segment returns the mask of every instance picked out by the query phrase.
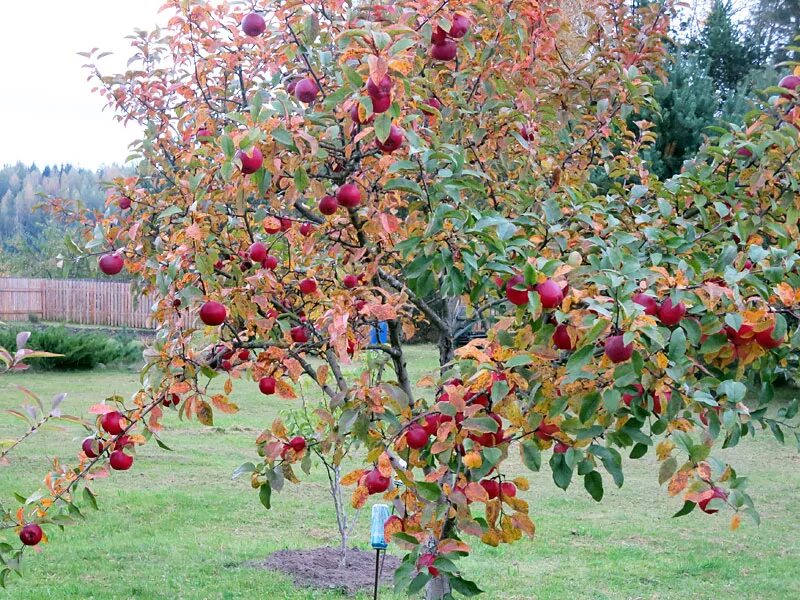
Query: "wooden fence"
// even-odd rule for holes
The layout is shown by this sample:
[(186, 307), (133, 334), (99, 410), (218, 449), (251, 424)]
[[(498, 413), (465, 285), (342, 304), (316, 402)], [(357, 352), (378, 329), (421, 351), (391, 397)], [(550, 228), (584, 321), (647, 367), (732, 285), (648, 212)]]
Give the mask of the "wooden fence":
[(21, 278), (0, 278), (0, 320), (23, 321), (35, 317), (41, 320), (81, 324), (141, 328), (152, 328), (150, 317), (151, 300), (147, 298), (134, 298), (129, 283), (83, 280), (31, 279)]

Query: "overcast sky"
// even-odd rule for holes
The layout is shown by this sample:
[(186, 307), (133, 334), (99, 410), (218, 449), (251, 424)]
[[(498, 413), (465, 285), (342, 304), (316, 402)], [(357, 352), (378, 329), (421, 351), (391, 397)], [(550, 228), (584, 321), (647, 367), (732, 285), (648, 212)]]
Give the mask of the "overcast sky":
[(111, 112), (102, 110), (104, 100), (90, 93), (91, 86), (81, 65), (87, 61), (75, 53), (96, 47), (115, 53), (100, 62), (105, 72), (121, 72), (131, 51), (126, 36), (136, 28), (152, 29), (159, 19), (158, 10), (163, 0), (0, 0), (0, 137), (0, 165), (19, 161), (39, 164), (68, 163), (93, 169), (102, 164), (121, 163), (127, 155), (127, 144), (137, 137), (137, 132), (113, 121)]

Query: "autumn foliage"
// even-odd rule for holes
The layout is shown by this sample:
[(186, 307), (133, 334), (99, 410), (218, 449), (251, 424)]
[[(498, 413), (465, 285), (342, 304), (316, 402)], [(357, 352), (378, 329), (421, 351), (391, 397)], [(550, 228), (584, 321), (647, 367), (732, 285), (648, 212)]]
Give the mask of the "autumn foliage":
[[(118, 256), (140, 291), (155, 292), (158, 332), (138, 395), (105, 403), (96, 445), (47, 476), (48, 494), (27, 507), (26, 519), (46, 522), (50, 505), (67, 511), (79, 483), (110, 460), (112, 469), (129, 469), (136, 446), (151, 440), (171, 411), (210, 425), (215, 411), (234, 412), (233, 387), (248, 385), (295, 403), (303, 380), (315, 383), (314, 435), (307, 440), (276, 420), (256, 440), (259, 462), (250, 477), (264, 505), (278, 507), (272, 494), (276, 480), (300, 483), (313, 449), (336, 464), (353, 445), (365, 464), (343, 478), (356, 508), (377, 495), (395, 506), (386, 534), (410, 551), (396, 577), (403, 586), (476, 594), (478, 587), (452, 562), (476, 544), (511, 543), (536, 530), (522, 493), (531, 485), (526, 477), (507, 477), (506, 460), (517, 457), (533, 473), (547, 467), (561, 489), (577, 478), (598, 502), (606, 484), (623, 485), (623, 460), (656, 453), (667, 494), (684, 499), (682, 512), (726, 510), (758, 518), (741, 478), (711, 451), (768, 427), (780, 438), (797, 407), (767, 412), (773, 385), (796, 348), (800, 277), (797, 272), (798, 94), (777, 87), (741, 127), (720, 130), (678, 176), (662, 182), (650, 173), (641, 152), (655, 142), (646, 115), (658, 109), (651, 92), (664, 64), (670, 9), (658, 3), (633, 11), (621, 2), (402, 0), (384, 3), (257, 1), (257, 16), (233, 4), (168, 2), (168, 29), (137, 36), (129, 72), (104, 76), (97, 52), (88, 53), (93, 81), (119, 119), (146, 126), (146, 137), (135, 146), (139, 175), (116, 181), (104, 214), (73, 213), (87, 224), (86, 251), (117, 271)], [(403, 346), (423, 321), (437, 331), (440, 361), (420, 383), (409, 379)], [(346, 378), (342, 368), (368, 355), (384, 357), (390, 369), (366, 368), (357, 378)], [(456, 349), (456, 339), (478, 322), (486, 326), (484, 336)], [(224, 393), (207, 394), (208, 379), (225, 377)], [(385, 344), (370, 337), (378, 321), (389, 325)], [(55, 211), (70, 212), (71, 205), (55, 201)], [(759, 394), (745, 405), (748, 386)]]

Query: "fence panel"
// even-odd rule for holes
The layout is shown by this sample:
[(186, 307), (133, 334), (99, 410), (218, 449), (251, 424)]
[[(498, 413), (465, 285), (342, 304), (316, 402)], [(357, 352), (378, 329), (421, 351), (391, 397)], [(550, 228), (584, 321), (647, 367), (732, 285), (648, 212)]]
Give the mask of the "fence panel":
[(153, 299), (145, 297), (134, 298), (128, 283), (87, 280), (71, 280), (8, 278), (0, 278), (0, 320), (26, 320), (31, 316), (42, 320), (93, 325), (141, 328), (151, 328), (150, 309)]

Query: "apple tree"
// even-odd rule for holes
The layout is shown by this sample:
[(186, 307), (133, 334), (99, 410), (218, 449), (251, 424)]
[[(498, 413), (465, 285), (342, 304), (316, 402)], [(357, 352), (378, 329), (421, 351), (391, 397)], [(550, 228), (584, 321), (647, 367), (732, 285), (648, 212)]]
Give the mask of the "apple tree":
[[(87, 53), (92, 79), (120, 121), (140, 124), (146, 135), (132, 147), (138, 175), (116, 181), (103, 214), (72, 213), (86, 225), (85, 253), (102, 254), (99, 267), (110, 276), (126, 269), (138, 291), (155, 294), (156, 335), (137, 395), (93, 408), (99, 415), (97, 437), (79, 452), (78, 465), (49, 475), (46, 507), (69, 510), (81, 481), (106, 464), (119, 471), (132, 467), (135, 447), (154, 438), (170, 412), (211, 424), (215, 411), (235, 412), (234, 386), (257, 386), (262, 393), (293, 400), (309, 382), (319, 391), (302, 430), (276, 419), (256, 438), (257, 460), (242, 467), (268, 509), (286, 481), (300, 483), (314, 453), (338, 468), (348, 451), (364, 464), (341, 478), (356, 508), (375, 495), (394, 503), (386, 533), (409, 551), (395, 580), (432, 598), (480, 591), (454, 561), (477, 544), (512, 543), (535, 530), (523, 492), (530, 479), (507, 476), (509, 456), (564, 489), (577, 480), (599, 502), (606, 486), (624, 484), (623, 461), (655, 453), (667, 495), (683, 499), (679, 513), (731, 511), (734, 529), (743, 515), (759, 518), (743, 478), (715, 452), (767, 428), (780, 440), (793, 432), (797, 403), (772, 410), (773, 382), (787, 370), (799, 337), (795, 315), (800, 299), (797, 249), (800, 81), (792, 74), (767, 92), (742, 127), (720, 128), (680, 174), (663, 182), (650, 172), (643, 151), (655, 142), (647, 115), (658, 109), (651, 93), (665, 62), (670, 5), (658, 1), (636, 8), (611, 0), (559, 2), (542, 0), (397, 0), (379, 4), (352, 0), (209, 3), (168, 1), (166, 29), (134, 35), (128, 72), (103, 75), (97, 50)], [(405, 347), (422, 323), (436, 331), (439, 359), (422, 381), (411, 381)], [(223, 376), (223, 393), (210, 393), (208, 381)], [(480, 323), (482, 336), (456, 347)], [(54, 210), (69, 213), (73, 207), (56, 200)], [(386, 339), (372, 333), (385, 322)]]

